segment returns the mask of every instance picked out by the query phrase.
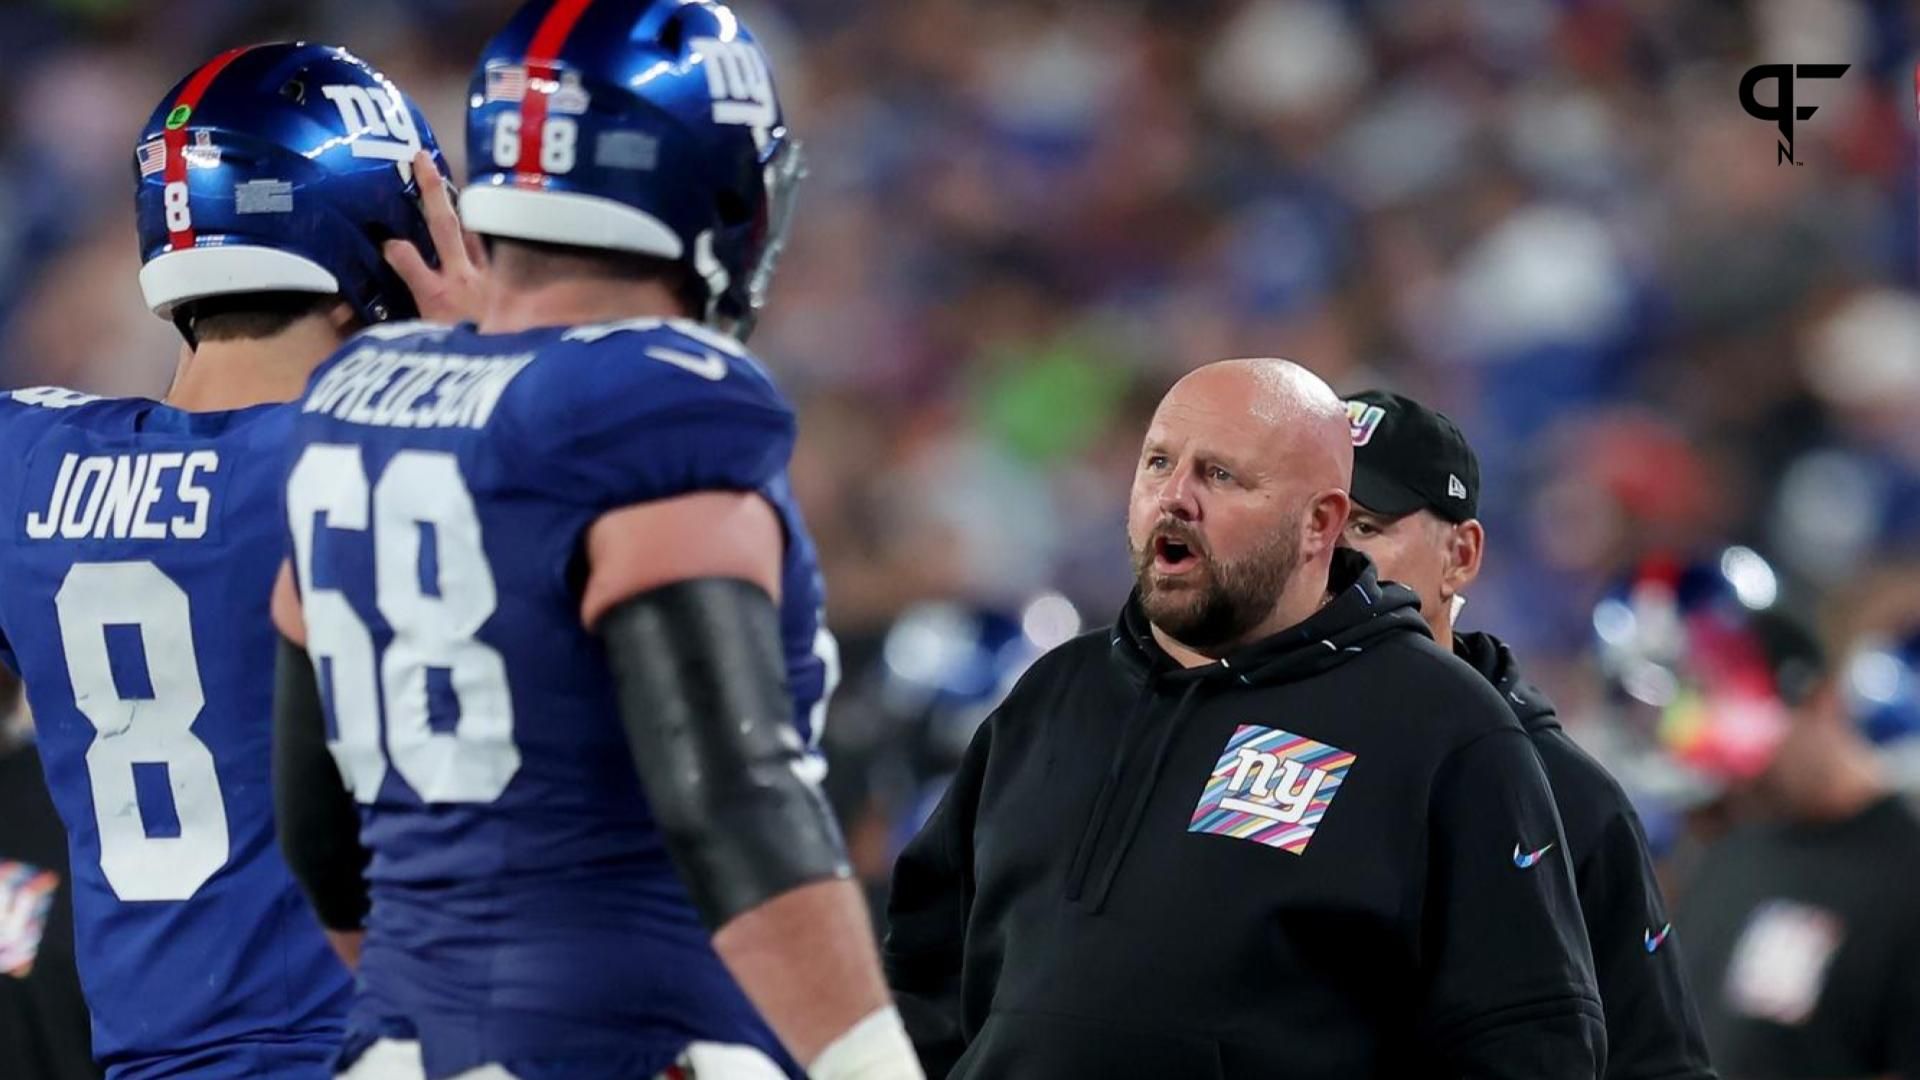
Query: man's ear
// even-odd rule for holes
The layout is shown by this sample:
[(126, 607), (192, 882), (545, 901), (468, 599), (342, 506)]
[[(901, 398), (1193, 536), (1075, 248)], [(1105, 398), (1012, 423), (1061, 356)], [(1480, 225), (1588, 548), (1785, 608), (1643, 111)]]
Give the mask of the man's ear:
[(1446, 526), (1445, 554), (1446, 558), (1441, 584), (1443, 597), (1450, 598), (1464, 591), (1477, 577), (1480, 571), (1484, 553), (1485, 531), (1479, 520), (1470, 520), (1462, 524)]
[(1301, 555), (1311, 557), (1334, 547), (1343, 535), (1352, 506), (1351, 498), (1347, 491), (1337, 489), (1328, 489), (1317, 494), (1308, 505), (1302, 521)]
[(350, 336), (363, 328), (358, 315), (350, 304), (346, 300), (342, 299), (335, 302), (326, 312), (329, 321), (337, 333), (343, 338)]

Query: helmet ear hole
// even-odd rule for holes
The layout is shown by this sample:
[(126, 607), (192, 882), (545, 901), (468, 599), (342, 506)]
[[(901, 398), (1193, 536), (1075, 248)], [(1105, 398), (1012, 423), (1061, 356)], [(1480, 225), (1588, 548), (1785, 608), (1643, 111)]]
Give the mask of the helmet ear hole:
[(719, 219), (724, 226), (731, 228), (749, 223), (753, 217), (753, 209), (740, 193), (730, 190), (723, 190), (716, 196), (716, 208)]
[(659, 37), (659, 44), (662, 50), (671, 55), (679, 55), (685, 42), (685, 31), (682, 18), (676, 16), (669, 18), (662, 28)]
[(433, 250), (429, 244), (422, 244), (415, 238), (404, 235), (386, 222), (371, 222), (363, 232), (376, 251), (382, 250), (387, 241), (397, 239), (412, 242), (420, 250), (420, 254), (431, 262), (436, 261), (437, 251)]

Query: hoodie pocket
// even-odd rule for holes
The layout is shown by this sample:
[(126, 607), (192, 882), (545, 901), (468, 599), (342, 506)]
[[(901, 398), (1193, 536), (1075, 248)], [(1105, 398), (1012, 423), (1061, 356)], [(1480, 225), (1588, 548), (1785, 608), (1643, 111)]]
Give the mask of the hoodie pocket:
[(954, 1080), (1225, 1080), (1219, 1044), (1204, 1037), (1148, 1029), (1136, 1024), (1021, 1010), (994, 1011), (948, 1077)]

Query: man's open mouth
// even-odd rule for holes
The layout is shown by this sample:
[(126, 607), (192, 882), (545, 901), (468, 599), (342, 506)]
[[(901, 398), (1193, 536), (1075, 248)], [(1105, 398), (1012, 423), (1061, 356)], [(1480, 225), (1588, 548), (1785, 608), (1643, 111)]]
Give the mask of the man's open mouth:
[(1154, 540), (1154, 550), (1156, 569), (1164, 573), (1181, 573), (1199, 564), (1200, 556), (1196, 548), (1185, 541), (1166, 535), (1161, 535)]

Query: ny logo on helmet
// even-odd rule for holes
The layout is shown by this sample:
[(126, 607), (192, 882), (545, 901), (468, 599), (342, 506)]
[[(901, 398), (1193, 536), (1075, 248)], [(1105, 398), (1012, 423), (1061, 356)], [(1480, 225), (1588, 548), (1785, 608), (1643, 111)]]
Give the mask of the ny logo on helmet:
[(321, 93), (337, 107), (347, 132), (347, 140), (355, 157), (383, 159), (394, 163), (404, 182), (412, 181), (412, 158), (421, 148), (421, 139), (409, 110), (397, 90), (389, 86), (376, 95), (363, 86), (348, 84), (324, 86)]
[(770, 70), (760, 50), (750, 42), (699, 38), (689, 43), (694, 52), (704, 60), (713, 104), (712, 118), (715, 123), (747, 126), (751, 129), (757, 148), (763, 149), (778, 116)]

